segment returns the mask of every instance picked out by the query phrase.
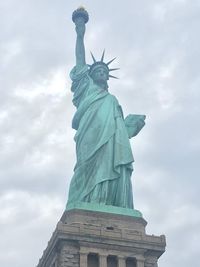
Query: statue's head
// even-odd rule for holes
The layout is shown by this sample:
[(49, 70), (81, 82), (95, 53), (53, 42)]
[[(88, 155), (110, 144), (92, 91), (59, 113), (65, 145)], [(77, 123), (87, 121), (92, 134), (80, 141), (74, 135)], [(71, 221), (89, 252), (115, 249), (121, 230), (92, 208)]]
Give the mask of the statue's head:
[(97, 84), (101, 83), (104, 83), (108, 81), (109, 79), (109, 70), (107, 66), (105, 66), (105, 62), (104, 64), (95, 64), (97, 65), (92, 68), (91, 67), (89, 73), (94, 82), (99, 83)]
[(109, 69), (108, 65), (113, 61), (114, 61), (115, 58), (111, 60), (107, 63), (103, 62), (104, 58), (105, 50), (103, 53), (100, 61), (96, 61), (96, 60), (91, 52), (91, 54), (94, 62), (92, 65), (89, 65), (90, 68), (89, 73), (90, 77), (92, 78), (95, 83), (100, 84), (105, 86), (105, 84), (107, 89), (108, 87), (107, 82), (109, 79), (109, 77), (118, 79), (117, 78), (117, 77), (110, 75), (109, 72), (112, 71), (119, 69), (117, 68), (113, 69)]

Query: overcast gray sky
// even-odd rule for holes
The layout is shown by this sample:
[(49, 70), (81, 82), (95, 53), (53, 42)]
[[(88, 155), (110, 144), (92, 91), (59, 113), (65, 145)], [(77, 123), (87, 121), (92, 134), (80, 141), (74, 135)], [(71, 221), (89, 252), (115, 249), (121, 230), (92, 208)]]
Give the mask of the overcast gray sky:
[(74, 26), (71, 20), (71, 12), (80, 5), (84, 5), (88, 10), (90, 17), (85, 38), (87, 62), (91, 63), (89, 51), (93, 51), (97, 58), (101, 56), (102, 50), (106, 48), (106, 60), (118, 56), (112, 67), (121, 67), (117, 74), (121, 79), (109, 81), (109, 89), (118, 99), (125, 113), (146, 114), (146, 125), (139, 135), (131, 141), (135, 160), (133, 178), (134, 200), (135, 207), (141, 211), (148, 222), (147, 233), (156, 235), (165, 234), (167, 239), (166, 253), (159, 259), (159, 267), (198, 266), (199, 257), (200, 219), (200, 179), (199, 175), (200, 131), (199, 119), (200, 113), (200, 78), (199, 74), (200, 64), (200, 39), (199, 35), (200, 23), (200, 0), (143, 0), (109, 1), (85, 0), (80, 1), (48, 0), (8, 0), (0, 2), (0, 54), (1, 58), (0, 69), (0, 196), (0, 266), (9, 267), (29, 267), (36, 265), (65, 207), (69, 183), (72, 176), (75, 162), (75, 144), (73, 140), (74, 132), (71, 128), (71, 122), (75, 109), (71, 103), (70, 80), (68, 75), (75, 62), (74, 52), (75, 40)]

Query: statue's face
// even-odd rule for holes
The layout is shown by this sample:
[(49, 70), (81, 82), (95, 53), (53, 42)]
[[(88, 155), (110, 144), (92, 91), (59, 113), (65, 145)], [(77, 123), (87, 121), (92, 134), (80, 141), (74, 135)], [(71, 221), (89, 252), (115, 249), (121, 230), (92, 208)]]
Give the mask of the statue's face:
[(94, 82), (101, 83), (101, 82), (105, 83), (108, 79), (109, 75), (107, 70), (104, 68), (100, 66), (101, 67), (96, 68), (93, 72), (91, 76)]

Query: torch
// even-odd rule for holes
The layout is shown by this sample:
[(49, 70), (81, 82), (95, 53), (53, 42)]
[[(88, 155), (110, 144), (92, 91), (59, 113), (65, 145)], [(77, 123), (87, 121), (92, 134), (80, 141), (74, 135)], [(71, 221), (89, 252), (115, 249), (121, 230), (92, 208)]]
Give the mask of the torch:
[(80, 22), (78, 21), (85, 23), (86, 25), (87, 21), (88, 23), (89, 17), (88, 13), (84, 7), (80, 7), (74, 11), (72, 15), (72, 21), (76, 24)]

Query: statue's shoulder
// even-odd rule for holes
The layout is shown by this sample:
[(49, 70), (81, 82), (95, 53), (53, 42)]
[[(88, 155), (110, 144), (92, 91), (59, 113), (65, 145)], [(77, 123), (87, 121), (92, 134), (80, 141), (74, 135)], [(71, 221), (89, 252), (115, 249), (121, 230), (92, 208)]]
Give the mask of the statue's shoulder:
[(119, 102), (116, 96), (112, 94), (108, 93), (109, 95), (109, 96), (115, 104), (120, 106)]
[(70, 77), (72, 81), (75, 81), (80, 80), (86, 76), (89, 78), (89, 70), (87, 65), (86, 64), (84, 65), (77, 65), (73, 67), (70, 73)]

